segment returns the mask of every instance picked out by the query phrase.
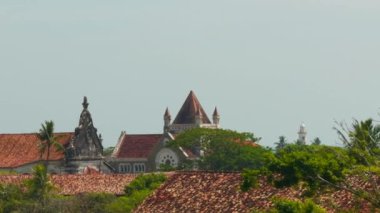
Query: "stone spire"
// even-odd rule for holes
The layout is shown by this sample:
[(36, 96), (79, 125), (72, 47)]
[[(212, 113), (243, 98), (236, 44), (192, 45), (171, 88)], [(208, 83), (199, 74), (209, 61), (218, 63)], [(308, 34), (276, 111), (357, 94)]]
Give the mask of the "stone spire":
[(102, 157), (103, 149), (101, 136), (97, 135), (97, 130), (94, 126), (91, 114), (88, 110), (89, 104), (85, 95), (82, 102), (83, 109), (80, 115), (79, 124), (75, 131), (74, 137), (71, 144), (71, 149), (68, 158), (81, 159), (96, 159)]
[(219, 125), (220, 120), (220, 116), (218, 111), (216, 106), (213, 113), (213, 123), (217, 125)]
[(82, 114), (81, 112), (79, 123), (79, 128), (86, 127), (88, 127), (94, 124), (92, 124), (92, 119), (91, 114), (88, 110), (89, 102), (88, 104), (87, 98), (88, 97), (84, 96), (82, 105), (83, 107)]
[(168, 107), (167, 107), (164, 114), (164, 132), (168, 132), (169, 130), (169, 128), (171, 120), (171, 115), (169, 111)]

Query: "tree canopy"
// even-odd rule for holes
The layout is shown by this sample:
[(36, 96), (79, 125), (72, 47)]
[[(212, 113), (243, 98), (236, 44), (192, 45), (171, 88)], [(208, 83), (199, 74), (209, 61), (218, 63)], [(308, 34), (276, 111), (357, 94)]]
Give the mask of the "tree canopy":
[(200, 158), (195, 162), (198, 168), (202, 170), (231, 171), (240, 171), (246, 168), (258, 168), (267, 163), (268, 155), (272, 154), (271, 152), (263, 148), (257, 144), (258, 139), (253, 133), (240, 133), (232, 130), (214, 129), (196, 128), (187, 131), (181, 134), (173, 141), (169, 143), (169, 146), (174, 147), (180, 147), (191, 150), (195, 153), (199, 154)]

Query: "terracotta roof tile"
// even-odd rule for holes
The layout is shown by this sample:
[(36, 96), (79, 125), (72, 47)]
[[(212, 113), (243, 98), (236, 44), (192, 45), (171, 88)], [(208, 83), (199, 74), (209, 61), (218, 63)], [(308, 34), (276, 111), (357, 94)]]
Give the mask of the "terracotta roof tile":
[[(67, 174), (65, 175), (52, 175), (51, 180), (53, 184), (57, 189), (59, 194), (67, 195), (71, 195), (83, 193), (90, 193), (101, 192), (115, 194), (120, 195), (124, 193), (124, 187), (132, 181), (137, 175), (107, 174), (89, 174), (85, 175), (75, 174)], [(31, 178), (33, 175), (0, 175), (0, 184), (13, 184), (20, 185), (27, 179)]]
[(132, 134), (130, 135), (126, 134), (123, 138), (117, 153), (115, 157), (118, 158), (147, 158), (152, 151), (156, 144), (158, 144), (161, 140), (163, 136), (162, 134)]
[(191, 91), (181, 108), (174, 121), (173, 124), (194, 124), (195, 122), (195, 118), (198, 112), (201, 115), (202, 119), (202, 123), (207, 124), (211, 124), (211, 122), (208, 117), (196, 96), (194, 92), (192, 91)]
[[(40, 153), (38, 148), (39, 140), (36, 135), (36, 133), (32, 133), (28, 134), (0, 134), (0, 168), (11, 168), (18, 167), (30, 163), (41, 160)], [(58, 138), (58, 142), (65, 146), (68, 144), (73, 136), (73, 133), (57, 133), (56, 136)], [(60, 160), (64, 158), (64, 152), (57, 152), (55, 148), (51, 146), (49, 160)], [(45, 153), (42, 159), (46, 159), (46, 151)]]
[[(273, 206), (271, 199), (274, 197), (280, 197), (293, 200), (302, 200), (304, 189), (296, 187), (276, 188), (273, 186), (264, 178), (259, 179), (259, 186), (246, 192), (240, 191), (240, 186), (242, 179), (241, 175), (237, 173), (187, 172), (173, 174), (163, 185), (150, 196), (137, 208), (135, 212), (215, 212), (252, 212), (253, 209), (267, 210)], [(343, 190), (337, 190), (330, 193), (323, 193), (316, 198), (318, 203), (328, 210), (328, 212), (332, 212), (351, 209), (356, 205), (360, 205), (361, 212), (370, 212), (369, 204), (362, 200), (357, 200), (350, 192)], [(371, 186), (368, 181), (358, 179), (358, 177), (349, 177), (348, 182), (356, 188), (364, 188), (368, 187), (374, 190), (380, 190), (380, 185)], [(380, 178), (378, 178), (378, 183), (380, 183)]]

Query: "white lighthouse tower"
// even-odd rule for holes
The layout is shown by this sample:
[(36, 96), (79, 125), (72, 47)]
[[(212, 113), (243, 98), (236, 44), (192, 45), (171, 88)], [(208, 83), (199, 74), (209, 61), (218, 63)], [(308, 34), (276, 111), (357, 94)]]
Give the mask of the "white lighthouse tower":
[(305, 145), (306, 143), (306, 137), (307, 133), (306, 130), (305, 125), (303, 122), (300, 126), (300, 128), (298, 134), (299, 138), (298, 136), (298, 143), (303, 144)]

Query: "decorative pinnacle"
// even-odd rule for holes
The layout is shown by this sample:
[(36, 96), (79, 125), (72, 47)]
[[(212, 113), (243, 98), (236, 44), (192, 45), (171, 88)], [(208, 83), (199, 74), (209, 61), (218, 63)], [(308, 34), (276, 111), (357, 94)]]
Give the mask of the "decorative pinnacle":
[(88, 97), (84, 96), (83, 103), (82, 104), (85, 110), (86, 109), (87, 109), (89, 104), (87, 100), (87, 98)]
[(164, 117), (171, 117), (168, 107), (167, 107), (164, 114)]
[(219, 116), (219, 113), (216, 106), (214, 110), (213, 116)]

